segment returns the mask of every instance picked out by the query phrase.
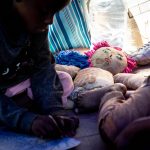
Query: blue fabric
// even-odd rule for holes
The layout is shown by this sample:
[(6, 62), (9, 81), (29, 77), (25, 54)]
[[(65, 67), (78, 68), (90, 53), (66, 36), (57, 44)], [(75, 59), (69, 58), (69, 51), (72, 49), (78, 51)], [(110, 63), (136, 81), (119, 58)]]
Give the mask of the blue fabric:
[(61, 51), (56, 57), (56, 62), (57, 64), (68, 65), (68, 66), (71, 65), (81, 68), (81, 69), (89, 67), (88, 57), (85, 55), (83, 55), (78, 52), (71, 50), (67, 50), (65, 51)]
[[(39, 108), (39, 113), (44, 114), (49, 114), (57, 111), (63, 109), (61, 97), (62, 97), (63, 91), (59, 78), (54, 67), (50, 61), (51, 58), (48, 43), (47, 35), (48, 31), (34, 35), (32, 35), (30, 41), (30, 45), (27, 46), (28, 42), (28, 38), (23, 36), (18, 42), (15, 48), (10, 44), (13, 40), (13, 36), (6, 36), (6, 28), (0, 22), (0, 122), (2, 122), (6, 125), (13, 128), (17, 128), (19, 130), (26, 132), (30, 132), (31, 128), (32, 121), (38, 116), (32, 112), (28, 112), (28, 110), (17, 106), (15, 102), (10, 98), (6, 97), (4, 94), (6, 89), (19, 83), (23, 81), (28, 78), (32, 79), (31, 80), (31, 86), (34, 97)], [(21, 65), (18, 68), (18, 62)], [(18, 24), (15, 25), (18, 27)], [(25, 33), (20, 34), (21, 35)]]
[(13, 133), (15, 132), (10, 132), (4, 129), (2, 130), (1, 128), (0, 133), (0, 150), (65, 150), (78, 146), (80, 143), (81, 142), (73, 138), (64, 138), (56, 140), (44, 140), (34, 137), (21, 134)]
[(53, 54), (54, 54), (62, 50), (66, 50), (76, 48), (89, 48), (91, 43), (90, 42), (90, 38), (89, 38), (87, 26), (85, 20), (82, 6), (80, 2), (80, 0), (72, 0), (72, 2), (65, 8), (61, 11), (55, 15), (53, 25), (49, 26), (49, 37), (50, 49)]

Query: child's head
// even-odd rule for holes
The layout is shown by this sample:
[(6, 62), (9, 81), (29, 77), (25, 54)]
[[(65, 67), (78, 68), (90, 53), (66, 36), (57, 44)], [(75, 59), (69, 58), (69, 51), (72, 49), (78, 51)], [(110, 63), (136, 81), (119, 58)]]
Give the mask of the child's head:
[(29, 31), (30, 32), (40, 32), (44, 31), (48, 29), (48, 25), (53, 23), (53, 18), (54, 14), (66, 6), (70, 1), (71, 0), (13, 0), (13, 4), (17, 11), (19, 13), (23, 20), (25, 24), (25, 25)]

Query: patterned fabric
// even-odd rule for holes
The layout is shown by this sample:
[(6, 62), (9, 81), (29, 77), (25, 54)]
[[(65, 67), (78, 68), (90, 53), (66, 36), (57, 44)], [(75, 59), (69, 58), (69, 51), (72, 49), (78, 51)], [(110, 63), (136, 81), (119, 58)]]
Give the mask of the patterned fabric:
[(132, 54), (131, 55), (132, 58), (136, 61), (138, 65), (143, 65), (150, 64), (150, 42), (147, 43), (142, 46), (144, 47), (142, 47), (136, 52)]
[(78, 0), (72, 0), (72, 2), (65, 8), (61, 11), (55, 15), (53, 25), (49, 26), (49, 35), (50, 49), (53, 54), (54, 54), (62, 50), (77, 48), (81, 48), (81, 47), (85, 48), (89, 48), (90, 46), (90, 39), (87, 30), (87, 28), (84, 16), (83, 15), (83, 9), (80, 1)]

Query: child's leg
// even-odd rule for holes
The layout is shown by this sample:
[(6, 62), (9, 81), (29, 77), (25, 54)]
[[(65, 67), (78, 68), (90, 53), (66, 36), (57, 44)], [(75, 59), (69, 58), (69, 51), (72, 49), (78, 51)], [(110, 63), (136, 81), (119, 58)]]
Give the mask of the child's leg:
[(140, 88), (139, 88), (126, 100), (121, 92), (112, 92), (108, 93), (103, 97), (102, 102), (100, 106), (99, 123), (99, 128), (100, 132), (104, 138), (112, 142), (114, 142), (115, 139), (118, 134), (129, 124), (136, 119), (140, 118), (141, 117), (149, 116), (150, 114), (150, 76)]

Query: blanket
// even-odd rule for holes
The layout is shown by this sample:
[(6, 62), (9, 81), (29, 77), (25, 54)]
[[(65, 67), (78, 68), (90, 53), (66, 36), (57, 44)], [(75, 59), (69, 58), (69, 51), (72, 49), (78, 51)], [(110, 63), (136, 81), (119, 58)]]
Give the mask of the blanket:
[(74, 138), (70, 138), (66, 137), (61, 139), (55, 140), (48, 140), (40, 139), (36, 137), (31, 136), (17, 133), (13, 132), (10, 131), (4, 128), (0, 128), (0, 150), (21, 150), (19, 149), (24, 150), (65, 150), (78, 146), (80, 143), (80, 141), (79, 141)]

